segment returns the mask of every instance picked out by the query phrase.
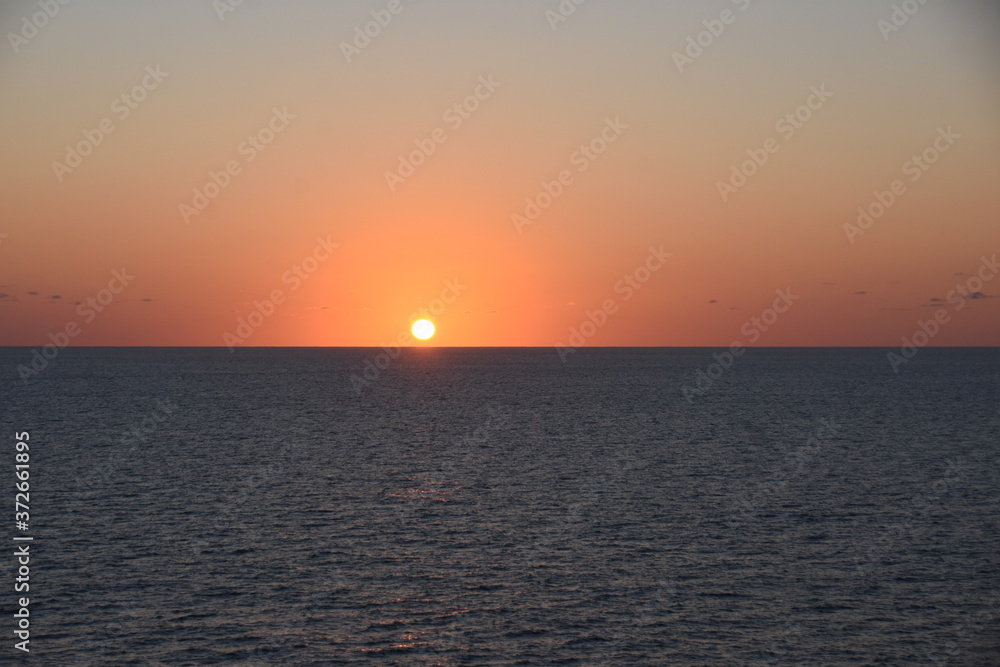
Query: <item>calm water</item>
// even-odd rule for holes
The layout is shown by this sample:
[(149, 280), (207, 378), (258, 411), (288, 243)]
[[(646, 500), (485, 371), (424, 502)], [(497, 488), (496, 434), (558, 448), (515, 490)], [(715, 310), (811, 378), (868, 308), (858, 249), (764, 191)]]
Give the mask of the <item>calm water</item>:
[[(0, 349), (6, 455), (13, 457), (13, 431), (30, 430), (32, 449), (32, 653), (41, 664), (728, 665), (1000, 665), (1000, 350), (925, 350), (895, 375), (881, 350), (752, 350), (690, 402), (681, 391), (713, 363), (712, 350), (582, 350), (563, 365), (553, 350), (409, 350), (358, 392), (350, 383), (375, 350), (66, 349), (27, 385), (16, 378), (16, 364), (30, 362), (30, 349)], [(12, 559), (4, 558), (2, 578), (14, 578)], [(5, 582), (5, 610), (16, 598)]]

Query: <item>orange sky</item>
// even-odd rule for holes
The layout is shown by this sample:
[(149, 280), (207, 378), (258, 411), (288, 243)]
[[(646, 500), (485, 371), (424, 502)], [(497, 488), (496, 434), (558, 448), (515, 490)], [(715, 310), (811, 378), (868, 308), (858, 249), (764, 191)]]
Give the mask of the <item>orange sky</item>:
[[(416, 314), (457, 283), (458, 295), (436, 315), (436, 346), (548, 346), (564, 341), (611, 298), (617, 308), (585, 343), (606, 346), (897, 345), (940, 307), (953, 314), (932, 345), (1000, 345), (1000, 279), (983, 281), (976, 298), (946, 299), (1000, 250), (1000, 51), (998, 10), (981, 1), (924, 5), (897, 30), (886, 30), (892, 3), (847, 2), (589, 2), (561, 22), (545, 14), (559, 2), (434, 0), (403, 4), (365, 48), (344, 48), (389, 2), (246, 3), (219, 17), (208, 1), (152, 6), (108, 0), (66, 4), (34, 33), (23, 23), (39, 10), (35, 2), (6, 3), (0, 12), (6, 40), (0, 66), (0, 345), (40, 346), (75, 322), (74, 345), (218, 345), (277, 290), (282, 300), (243, 345), (378, 346), (396, 339)], [(746, 328), (786, 288), (800, 298), (754, 341), (747, 340)], [(847, 228), (896, 182), (898, 196), (862, 234)], [(623, 286), (648, 260), (652, 246), (672, 255), (637, 291)], [(754, 155), (761, 163), (735, 192), (718, 184)], [(102, 292), (122, 269), (130, 278), (118, 293)], [(400, 176), (400, 159), (414, 152), (420, 165)], [(212, 178), (226, 185), (199, 203), (194, 190), (212, 189)], [(68, 169), (67, 146), (89, 153)], [(547, 206), (525, 223), (530, 199)], [(709, 44), (692, 59), (689, 38)], [(929, 150), (926, 170), (911, 161)]]

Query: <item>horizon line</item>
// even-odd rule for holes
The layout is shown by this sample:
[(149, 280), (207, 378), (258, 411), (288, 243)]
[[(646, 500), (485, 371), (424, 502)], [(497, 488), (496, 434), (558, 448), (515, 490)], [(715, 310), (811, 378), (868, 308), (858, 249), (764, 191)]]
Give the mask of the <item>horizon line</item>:
[[(211, 349), (230, 350), (226, 345), (72, 345), (60, 349)], [(578, 351), (589, 350), (619, 350), (634, 349), (657, 350), (706, 350), (730, 349), (730, 345), (674, 346), (644, 346), (640, 345), (610, 346), (588, 345), (574, 349)], [(743, 345), (744, 349), (768, 349), (773, 350), (796, 349), (869, 349), (873, 350), (898, 349), (899, 345), (797, 345), (775, 346), (749, 346)], [(233, 353), (237, 350), (294, 349), (334, 350), (381, 349), (398, 346), (373, 345), (357, 346), (331, 346), (277, 345), (273, 346), (241, 346), (231, 349)], [(410, 345), (401, 347), (402, 350), (416, 349), (504, 349), (546, 350), (560, 347), (554, 345), (514, 346), (488, 345), (478, 346), (436, 345)], [(928, 345), (918, 349), (1000, 349), (1000, 345)], [(39, 345), (0, 345), (0, 349), (20, 350), (37, 348)]]

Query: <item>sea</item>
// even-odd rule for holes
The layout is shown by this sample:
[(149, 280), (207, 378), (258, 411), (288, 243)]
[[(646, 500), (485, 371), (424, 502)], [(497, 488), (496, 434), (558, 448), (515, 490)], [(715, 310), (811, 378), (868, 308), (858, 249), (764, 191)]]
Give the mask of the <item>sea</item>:
[[(47, 665), (1000, 665), (1000, 349), (925, 348), (894, 366), (886, 349), (752, 349), (736, 359), (717, 349), (584, 348), (562, 359), (555, 349), (409, 348), (392, 355), (380, 349), (69, 348), (38, 362), (30, 348), (0, 348), (2, 414), (8, 517), (0, 535), (7, 545), (1, 564), (0, 664), (32, 660)], [(24, 529), (15, 522), (16, 461), (29, 461), (30, 507)], [(28, 598), (30, 656), (17, 648), (20, 598)], [(28, 592), (14, 592), (22, 570), (14, 550), (30, 548)]]

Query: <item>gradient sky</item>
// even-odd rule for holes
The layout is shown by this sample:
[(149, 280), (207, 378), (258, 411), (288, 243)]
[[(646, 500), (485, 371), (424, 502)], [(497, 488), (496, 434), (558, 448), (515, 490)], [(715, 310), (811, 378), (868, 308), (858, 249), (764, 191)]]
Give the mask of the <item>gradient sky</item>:
[[(1000, 277), (984, 283), (975, 298), (946, 299), (1000, 249), (1000, 11), (987, 1), (928, 2), (886, 39), (877, 22), (891, 19), (893, 2), (879, 0), (587, 1), (553, 30), (545, 11), (558, 11), (558, 0), (402, 0), (402, 9), (349, 64), (341, 46), (390, 2), (245, 1), (220, 17), (212, 1), (73, 0), (34, 33), (23, 22), (41, 10), (37, 1), (11, 0), (0, 8), (0, 305), (0, 345), (40, 346), (72, 322), (80, 326), (74, 345), (216, 345), (276, 289), (285, 300), (245, 341), (246, 345), (377, 346), (391, 341), (456, 278), (464, 288), (437, 318), (436, 345), (554, 345), (610, 298), (618, 308), (586, 343), (594, 346), (897, 345), (942, 307), (951, 315), (933, 345), (1000, 345)], [(780, 149), (726, 202), (717, 184), (771, 137)], [(565, 169), (573, 180), (535, 222), (518, 230), (511, 218)], [(883, 216), (852, 242), (844, 229), (898, 178), (907, 188)], [(384, 175), (440, 127), (446, 140), (393, 192)], [(185, 220), (180, 207), (232, 160), (241, 169), (203, 211)], [(107, 118), (115, 127), (72, 172), (58, 178), (53, 165)], [(674, 55), (726, 9), (734, 20), (681, 72)], [(948, 128), (961, 137), (915, 182), (903, 167)], [(754, 342), (742, 331), (787, 287), (800, 299)], [(651, 245), (673, 255), (630, 299), (615, 285), (647, 261)], [(823, 85), (833, 95), (789, 138), (776, 123)], [(574, 152), (600, 135), (609, 118), (628, 126), (582, 173)], [(296, 116), (250, 162), (244, 141), (271, 123), (275, 108)], [(475, 92), (482, 76), (500, 83), (458, 127), (446, 111)], [(134, 89), (157, 66), (167, 74), (124, 119), (114, 100)], [(135, 278), (94, 317), (76, 304), (97, 297), (122, 268)], [(299, 284), (286, 274), (316, 250), (319, 237), (340, 246)]]

